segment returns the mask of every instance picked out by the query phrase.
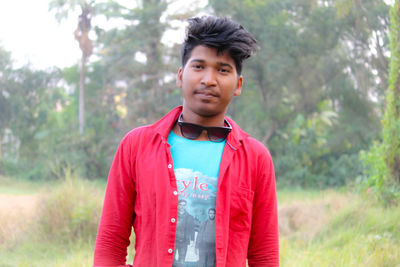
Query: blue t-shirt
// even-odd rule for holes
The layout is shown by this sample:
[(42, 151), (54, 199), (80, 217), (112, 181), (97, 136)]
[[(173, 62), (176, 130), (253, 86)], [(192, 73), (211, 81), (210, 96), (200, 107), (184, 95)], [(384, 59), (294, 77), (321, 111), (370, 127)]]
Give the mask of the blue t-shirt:
[[(184, 263), (184, 266), (197, 266), (198, 261), (202, 261), (205, 256), (202, 246), (202, 240), (206, 240), (211, 245), (210, 239), (215, 241), (215, 232), (210, 227), (211, 224), (215, 227), (214, 221), (215, 217), (216, 199), (219, 169), (225, 142), (199, 141), (184, 138), (177, 135), (171, 130), (168, 139), (168, 143), (170, 144), (179, 195), (177, 226), (175, 243), (174, 266), (178, 266)], [(208, 251), (207, 258), (210, 261), (210, 254)], [(215, 251), (215, 244), (213, 248)]]

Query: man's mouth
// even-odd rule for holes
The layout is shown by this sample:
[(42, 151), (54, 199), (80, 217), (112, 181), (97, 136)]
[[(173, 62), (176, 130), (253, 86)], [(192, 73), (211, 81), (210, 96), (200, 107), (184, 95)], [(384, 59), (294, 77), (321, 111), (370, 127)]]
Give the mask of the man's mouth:
[(195, 93), (196, 94), (206, 98), (209, 98), (218, 97), (218, 94), (210, 90), (196, 90)]

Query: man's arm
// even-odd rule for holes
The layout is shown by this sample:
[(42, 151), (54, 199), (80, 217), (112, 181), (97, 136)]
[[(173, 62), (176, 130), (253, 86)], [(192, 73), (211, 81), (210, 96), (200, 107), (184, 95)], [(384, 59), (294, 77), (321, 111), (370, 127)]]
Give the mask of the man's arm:
[(253, 204), (253, 211), (251, 235), (248, 252), (248, 263), (250, 267), (256, 267), (279, 266), (279, 247), (278, 228), (277, 205), (274, 170), (272, 160), (268, 150), (265, 149), (259, 159), (258, 174)]
[(136, 195), (133, 170), (131, 165), (134, 161), (131, 151), (133, 147), (128, 134), (121, 142), (114, 158), (109, 174), (107, 186), (102, 213), (98, 230), (94, 254), (94, 267), (111, 266), (117, 267), (131, 265), (126, 265), (127, 248), (130, 242), (129, 239), (135, 214), (134, 213), (134, 206)]

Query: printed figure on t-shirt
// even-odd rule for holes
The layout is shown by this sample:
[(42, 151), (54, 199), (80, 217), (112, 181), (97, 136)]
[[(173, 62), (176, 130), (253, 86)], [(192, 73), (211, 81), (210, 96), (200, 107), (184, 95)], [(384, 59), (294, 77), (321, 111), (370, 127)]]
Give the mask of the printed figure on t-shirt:
[[(175, 240), (175, 244), (176, 250), (175, 248), (174, 262), (173, 266), (179, 267), (183, 267), (186, 256), (188, 246), (190, 243), (190, 241), (194, 241), (194, 220), (193, 216), (189, 214), (186, 210), (187, 200), (179, 200), (178, 207), (177, 228)], [(176, 254), (178, 254), (178, 259), (176, 262)]]
[(199, 258), (198, 267), (214, 267), (216, 262), (215, 243), (215, 214), (216, 212), (214, 208), (209, 208), (208, 213), (209, 219), (201, 223), (197, 237), (196, 242), (196, 249), (199, 253)]

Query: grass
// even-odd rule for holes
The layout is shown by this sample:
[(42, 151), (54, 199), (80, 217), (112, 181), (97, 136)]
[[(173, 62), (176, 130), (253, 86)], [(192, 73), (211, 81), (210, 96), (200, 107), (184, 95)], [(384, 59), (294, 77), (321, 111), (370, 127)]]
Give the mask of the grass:
[[(95, 239), (104, 195), (105, 182), (93, 182), (79, 179), (68, 173), (65, 180), (48, 184), (26, 181), (17, 181), (0, 177), (0, 187), (4, 188), (1, 194), (2, 199), (11, 199), (11, 205), (0, 205), (0, 266), (66, 266), (71, 267), (92, 266)], [(28, 211), (19, 207), (22, 205), (32, 207), (33, 211)], [(33, 206), (30, 202), (34, 200), (38, 203)], [(132, 262), (132, 254), (129, 258)]]
[[(280, 241), (280, 257), (282, 266), (355, 266), (377, 266), (381, 267), (388, 266), (400, 266), (400, 206), (386, 209), (357, 195), (348, 195), (344, 206), (337, 206), (327, 211), (327, 217), (326, 222), (312, 238), (303, 238), (296, 235), (291, 235), (281, 236)], [(336, 198), (331, 195), (330, 202), (335, 201)]]
[(38, 193), (44, 186), (43, 183), (34, 182), (26, 180), (14, 179), (4, 177), (0, 176), (0, 194), (4, 194), (21, 195)]
[[(278, 191), (280, 228), (280, 254), (281, 266), (299, 267), (304, 266), (400, 266), (400, 207), (385, 208), (356, 194), (349, 193), (344, 190), (310, 191), (298, 190), (282, 190)], [(33, 213), (21, 210), (13, 215), (4, 208), (0, 212), (0, 266), (52, 266), (79, 267), (92, 266), (94, 243), (105, 187), (104, 183), (84, 181), (70, 176), (63, 181), (50, 186), (31, 182), (16, 181), (0, 177), (0, 194), (37, 196), (37, 205)], [(133, 250), (132, 245), (129, 250), (128, 262), (132, 262)], [(130, 239), (134, 242), (134, 235)]]

